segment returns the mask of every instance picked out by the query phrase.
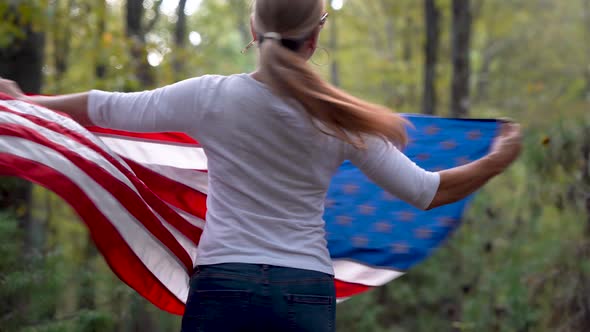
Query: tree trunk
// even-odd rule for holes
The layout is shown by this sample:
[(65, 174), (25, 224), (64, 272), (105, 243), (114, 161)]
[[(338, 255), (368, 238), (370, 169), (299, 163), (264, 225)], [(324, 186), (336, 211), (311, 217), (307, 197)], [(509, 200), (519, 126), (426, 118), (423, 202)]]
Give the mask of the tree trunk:
[(147, 61), (146, 39), (145, 36), (149, 30), (145, 29), (142, 23), (144, 14), (143, 0), (127, 0), (126, 13), (126, 34), (131, 42), (131, 46), (130, 53), (133, 64), (135, 74), (142, 87), (150, 87), (154, 85), (155, 81), (152, 69)]
[[(387, 1), (382, 1), (382, 8), (386, 14), (385, 31), (386, 58), (388, 59), (390, 63), (395, 63), (396, 59), (396, 30), (394, 18), (392, 14), (394, 11), (392, 2)], [(393, 79), (391, 75), (384, 75), (382, 84), (385, 97), (385, 103), (387, 106), (397, 108), (402, 106), (405, 100), (398, 95), (394, 89), (395, 84), (393, 83)]]
[(402, 52), (402, 58), (406, 63), (410, 64), (412, 60), (413, 56), (413, 47), (415, 40), (413, 34), (415, 30), (414, 21), (412, 17), (408, 15), (405, 18), (405, 23), (403, 43)]
[(84, 258), (82, 266), (83, 270), (82, 271), (83, 275), (81, 279), (80, 288), (78, 292), (78, 308), (84, 310), (92, 310), (96, 309), (96, 296), (95, 263), (98, 253), (90, 235), (88, 235), (86, 244), (84, 250)]
[[(26, 36), (12, 43), (5, 48), (0, 48), (0, 76), (9, 79), (16, 81), (26, 93), (41, 93), (44, 44), (44, 35), (40, 32), (33, 31), (30, 24), (20, 27)], [(20, 227), (24, 236), (22, 243), (22, 250), (23, 260), (28, 262), (38, 248), (38, 243), (42, 242), (43, 231), (42, 226), (36, 225), (31, 215), (32, 185), (28, 181), (12, 178), (8, 179), (4, 178), (0, 184), (0, 208), (15, 213), (18, 218)], [(15, 303), (15, 311), (26, 316), (31, 298), (25, 294), (20, 294), (15, 300), (5, 299), (7, 303)]]
[(135, 293), (131, 301), (131, 305), (132, 319), (131, 323), (130, 330), (136, 332), (149, 332), (156, 331), (157, 329), (155, 318), (153, 314), (148, 311), (148, 306), (153, 306)]
[[(331, 22), (330, 27), (330, 37), (329, 46), (334, 56), (337, 52), (338, 44), (338, 29), (337, 24), (336, 17), (334, 17)], [(331, 67), (330, 71), (331, 75), (331, 82), (335, 87), (340, 87), (341, 83), (340, 80), (339, 63), (337, 58), (333, 56), (331, 63)]]
[[(25, 92), (30, 93), (41, 93), (44, 44), (44, 35), (40, 32), (33, 31), (30, 26), (25, 26), (21, 28), (26, 34), (24, 38), (18, 40), (7, 47), (0, 50), (0, 76), (9, 79), (16, 81)], [(0, 205), (3, 209), (7, 208), (16, 212), (19, 217), (25, 236), (23, 247), (25, 255), (32, 253), (35, 240), (34, 227), (30, 214), (30, 204), (32, 192), (30, 183), (22, 180), (11, 179), (8, 184), (8, 190), (6, 190), (6, 182), (2, 183), (3, 194), (0, 200)]]
[[(406, 68), (413, 68), (413, 63), (414, 52), (415, 38), (416, 25), (413, 16), (409, 14), (404, 18), (404, 22), (405, 22), (401, 40), (402, 42), (402, 59), (404, 62)], [(404, 104), (414, 105), (419, 102), (418, 90), (418, 83), (411, 80), (407, 85), (407, 92), (401, 95), (401, 98)]]
[(250, 15), (250, 10), (248, 4), (244, 1), (238, 1), (234, 4), (233, 2), (231, 5), (234, 10), (235, 10), (237, 29), (239, 32), (241, 40), (241, 44), (245, 45), (251, 41), (252, 37), (250, 29), (249, 21)]
[[(98, 253), (90, 235), (88, 233), (86, 243), (83, 249), (82, 255), (84, 257), (80, 264), (80, 269), (82, 273), (80, 280), (79, 288), (76, 295), (77, 299), (78, 310), (96, 310), (96, 282), (95, 278), (96, 268), (96, 260)], [(97, 18), (96, 45), (97, 51), (94, 66), (95, 77), (98, 81), (97, 88), (104, 88), (103, 80), (106, 76), (107, 70), (107, 52), (104, 51), (106, 48), (104, 37), (106, 31), (107, 7), (106, 0), (102, 0), (97, 4), (96, 11)]]
[(177, 20), (174, 35), (175, 50), (173, 66), (174, 70), (174, 77), (178, 80), (183, 76), (184, 68), (183, 64), (185, 48), (186, 44), (187, 32), (187, 26), (185, 10), (187, 0), (180, 0), (177, 9)]
[(40, 32), (35, 32), (28, 26), (22, 28), (26, 34), (25, 38), (17, 41), (6, 48), (0, 48), (0, 76), (16, 81), (26, 93), (41, 93), (44, 43), (44, 35)]
[(98, 21), (97, 28), (97, 57), (95, 61), (95, 76), (99, 81), (97, 86), (101, 89), (103, 85), (102, 80), (106, 77), (107, 73), (107, 60), (108, 56), (106, 51), (104, 50), (108, 47), (105, 44), (106, 22), (108, 13), (106, 0), (101, 0), (97, 8)]
[[(581, 167), (582, 179), (582, 183), (587, 189), (590, 185), (590, 141), (586, 140), (586, 141), (582, 146), (581, 153), (583, 161)], [(587, 214), (586, 233), (587, 237), (590, 238), (590, 192), (585, 192), (585, 205)], [(585, 137), (590, 137), (590, 126), (585, 128)]]
[(486, 99), (488, 94), (489, 80), (492, 62), (494, 60), (493, 56), (489, 55), (484, 52), (482, 61), (481, 68), (478, 74), (478, 78), (475, 83), (475, 90), (473, 99), (477, 102), (482, 101)]
[(470, 91), (469, 87), (470, 73), (470, 63), (469, 59), (472, 19), (470, 0), (453, 0), (452, 5), (453, 16), (452, 23), (452, 54), (453, 70), (451, 100), (451, 116), (456, 117), (464, 117), (468, 115), (470, 103), (469, 98)]
[(436, 70), (438, 59), (438, 52), (440, 41), (440, 11), (436, 4), (435, 0), (424, 0), (424, 14), (426, 30), (425, 56), (424, 73), (424, 83), (423, 98), (422, 113), (432, 115), (436, 114), (437, 95), (436, 90)]
[[(582, 166), (582, 179), (585, 183), (586, 184), (590, 186), (590, 141), (586, 140), (582, 148), (583, 165)], [(586, 131), (586, 138), (590, 137), (590, 127), (587, 127), (585, 131)]]
[[(68, 60), (70, 52), (71, 30), (71, 24), (58, 24), (57, 20), (54, 20), (53, 25), (53, 59), (55, 70), (55, 93), (63, 93), (62, 88), (63, 79), (68, 67)], [(68, 0), (65, 8), (60, 8), (61, 2), (57, 1), (53, 4), (55, 12), (69, 17), (69, 12), (74, 4), (74, 0)], [(56, 15), (58, 18), (60, 15)]]
[(584, 36), (586, 48), (586, 68), (585, 72), (586, 80), (586, 96), (588, 101), (590, 101), (590, 0), (585, 0), (584, 2), (585, 30)]
[(187, 25), (186, 20), (186, 16), (185, 12), (187, 0), (180, 0), (177, 9), (177, 20), (175, 32), (175, 45), (178, 47), (183, 47), (186, 45)]
[[(451, 116), (456, 117), (468, 117), (470, 104), (469, 99), (470, 91), (469, 87), (470, 73), (470, 63), (469, 58), (471, 34), (472, 16), (470, 4), (470, 0), (452, 0), (452, 61), (453, 67), (450, 110)], [(449, 318), (457, 322), (461, 322), (463, 318), (463, 307), (464, 297), (461, 293), (453, 302), (449, 314)], [(457, 260), (456, 275), (461, 275), (463, 268), (462, 260)], [(460, 327), (454, 327), (453, 331), (460, 331)]]

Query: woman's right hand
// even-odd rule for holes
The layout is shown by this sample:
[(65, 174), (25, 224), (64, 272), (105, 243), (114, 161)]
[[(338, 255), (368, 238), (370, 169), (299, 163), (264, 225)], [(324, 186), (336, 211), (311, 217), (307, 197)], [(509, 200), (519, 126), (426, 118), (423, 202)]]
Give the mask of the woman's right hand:
[(17, 83), (11, 80), (5, 79), (0, 77), (0, 93), (2, 93), (8, 95), (13, 98), (21, 100), (25, 98), (26, 96), (20, 88)]
[(501, 172), (516, 160), (520, 154), (522, 147), (522, 137), (520, 127), (517, 123), (508, 123), (502, 124), (500, 135), (495, 139), (490, 152), (486, 157), (495, 163), (494, 164), (498, 166), (498, 171)]
[(519, 124), (513, 123), (503, 123), (500, 134), (495, 140), (492, 146), (490, 153), (484, 157), (468, 164), (439, 172), (440, 176), (440, 182), (438, 190), (428, 209), (459, 201), (476, 191), (491, 179), (504, 171), (511, 163), (515, 161), (520, 154), (522, 146), (522, 138)]

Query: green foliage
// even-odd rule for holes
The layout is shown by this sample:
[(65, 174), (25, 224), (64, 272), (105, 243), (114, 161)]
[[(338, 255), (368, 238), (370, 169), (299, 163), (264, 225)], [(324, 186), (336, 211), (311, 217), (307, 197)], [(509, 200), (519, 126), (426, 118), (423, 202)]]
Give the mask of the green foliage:
[(23, 39), (26, 34), (21, 27), (30, 25), (33, 30), (37, 31), (41, 29), (44, 21), (42, 10), (47, 4), (45, 0), (41, 1), (27, 0), (22, 1), (4, 1), (0, 3), (0, 27), (0, 48), (4, 48), (12, 44), (17, 43)]
[[(54, 257), (42, 257), (36, 254), (26, 257), (21, 256), (22, 249), (23, 235), (14, 216), (1, 215), (0, 223), (0, 296), (3, 300), (0, 304), (0, 326), (9, 331), (20, 326), (25, 319), (36, 319), (42, 317), (50, 316), (55, 306), (55, 297), (58, 293), (55, 276), (50, 273), (50, 268), (55, 262)], [(34, 297), (36, 301), (29, 301)]]
[[(438, 252), (428, 261), (412, 270), (405, 276), (387, 285), (384, 290), (374, 290), (358, 298), (352, 299), (340, 307), (340, 315), (353, 315), (339, 320), (341, 331), (378, 331), (377, 326), (402, 331), (451, 331), (457, 329), (465, 331), (553, 331), (559, 329), (565, 331), (587, 331), (590, 326), (583, 310), (588, 301), (585, 295), (589, 288), (590, 216), (585, 208), (585, 200), (590, 190), (590, 183), (581, 176), (589, 167), (581, 162), (583, 147), (590, 145), (588, 138), (590, 119), (587, 114), (537, 129), (530, 129), (527, 133), (525, 155), (507, 174), (489, 184), (476, 198), (462, 227), (447, 246)], [(374, 327), (366, 330), (357, 314), (369, 316), (380, 309), (383, 313), (378, 320), (373, 319)], [(387, 300), (384, 307), (378, 304), (384, 296)]]

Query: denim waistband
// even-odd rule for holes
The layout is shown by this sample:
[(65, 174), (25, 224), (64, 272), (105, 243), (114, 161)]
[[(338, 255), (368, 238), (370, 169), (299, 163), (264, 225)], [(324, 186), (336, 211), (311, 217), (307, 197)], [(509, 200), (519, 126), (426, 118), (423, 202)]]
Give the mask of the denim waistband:
[(224, 275), (229, 277), (252, 280), (266, 279), (273, 282), (292, 282), (308, 280), (328, 280), (332, 281), (334, 278), (332, 275), (317, 271), (294, 268), (271, 265), (263, 264), (235, 263), (221, 263), (223, 264), (206, 265), (202, 265), (195, 267), (194, 273), (200, 275), (215, 275), (220, 276)]

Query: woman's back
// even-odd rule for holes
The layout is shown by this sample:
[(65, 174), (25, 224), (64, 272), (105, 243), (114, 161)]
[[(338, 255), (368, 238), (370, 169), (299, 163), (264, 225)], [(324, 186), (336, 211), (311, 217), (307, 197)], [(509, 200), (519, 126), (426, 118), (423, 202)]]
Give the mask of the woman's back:
[(199, 247), (197, 265), (238, 262), (279, 265), (334, 274), (326, 244), (323, 219), (324, 199), (333, 173), (345, 159), (349, 159), (372, 180), (386, 190), (418, 208), (425, 208), (431, 203), (439, 184), (439, 175), (419, 168), (390, 143), (374, 136), (365, 136), (366, 149), (362, 149), (324, 133), (315, 126), (309, 114), (290, 99), (278, 96), (248, 73), (229, 76), (205, 76), (184, 81), (155, 90), (135, 93), (112, 93), (93, 91), (89, 94), (88, 111), (93, 123), (104, 127), (134, 131), (175, 131), (184, 132), (196, 138), (203, 146), (208, 158), (209, 180), (206, 223)]
[(283, 265), (319, 271), (332, 274), (332, 269), (325, 241), (323, 216), (324, 200), (331, 176), (342, 162), (344, 143), (319, 131), (313, 124), (308, 114), (300, 107), (274, 95), (267, 87), (246, 74), (225, 77), (211, 76), (202, 96), (203, 105), (201, 122), (191, 134), (201, 142), (208, 157), (209, 184), (207, 221), (199, 249), (198, 264), (213, 264), (223, 262), (238, 262)]

